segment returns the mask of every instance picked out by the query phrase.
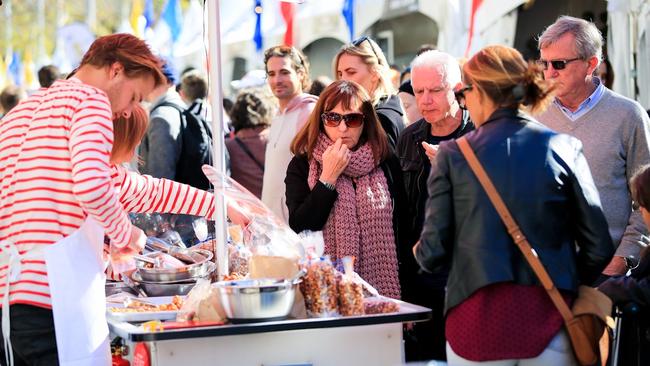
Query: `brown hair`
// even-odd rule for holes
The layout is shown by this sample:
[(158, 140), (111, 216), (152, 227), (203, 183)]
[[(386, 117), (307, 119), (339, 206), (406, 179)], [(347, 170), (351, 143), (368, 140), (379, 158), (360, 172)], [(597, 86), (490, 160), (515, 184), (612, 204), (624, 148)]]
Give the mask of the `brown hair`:
[(630, 182), (632, 199), (642, 207), (650, 211), (650, 164), (642, 167), (635, 173)]
[(358, 108), (364, 116), (363, 128), (357, 147), (368, 142), (372, 150), (376, 161), (381, 162), (388, 156), (388, 148), (387, 137), (374, 110), (372, 102), (365, 89), (353, 81), (337, 80), (324, 89), (306, 123), (293, 140), (290, 147), (291, 152), (295, 155), (305, 155), (311, 159), (319, 134), (325, 132), (321, 117), (322, 113), (330, 111), (340, 104), (347, 110), (354, 110)]
[(377, 85), (373, 91), (366, 91), (371, 94), (373, 104), (379, 103), (382, 96), (394, 94), (394, 88), (392, 82), (388, 63), (383, 52), (375, 41), (368, 37), (364, 36), (356, 40), (349, 44), (343, 45), (335, 57), (333, 61), (334, 76), (338, 81), (338, 66), (340, 57), (344, 54), (360, 57), (363, 63), (366, 64), (371, 71), (377, 74), (379, 80)]
[(527, 63), (519, 51), (513, 48), (499, 45), (484, 47), (463, 65), (463, 74), (465, 82), (480, 90), (499, 107), (519, 108), (523, 105), (535, 113), (543, 111), (552, 99), (552, 87), (543, 79), (540, 67), (534, 63)]
[(247, 89), (240, 91), (231, 109), (229, 114), (231, 118), (233, 128), (236, 132), (243, 129), (254, 128), (260, 126), (269, 126), (275, 110), (275, 106), (271, 97), (267, 93), (267, 89), (261, 88)]
[(282, 57), (280, 58), (288, 57), (291, 61), (294, 69), (298, 74), (302, 73), (302, 89), (305, 93), (309, 89), (311, 82), (310, 77), (309, 62), (306, 56), (298, 49), (294, 47), (286, 45), (279, 45), (268, 48), (264, 53), (264, 57), (265, 71), (268, 72), (267, 66), (268, 60), (272, 57)]
[(136, 104), (133, 108), (132, 112), (129, 118), (121, 116), (113, 120), (113, 125), (114, 143), (111, 151), (110, 162), (116, 164), (122, 163), (128, 161), (147, 131), (148, 125), (148, 115), (146, 110), (140, 104)]
[(197, 99), (205, 99), (208, 94), (208, 86), (206, 78), (198, 72), (192, 71), (183, 75), (181, 79), (181, 84), (180, 89), (184, 95), (187, 99), (193, 101)]
[(81, 60), (80, 67), (86, 65), (90, 65), (101, 68), (112, 65), (116, 62), (120, 63), (124, 68), (124, 72), (127, 77), (134, 78), (149, 75), (153, 77), (155, 84), (155, 88), (166, 83), (166, 79), (161, 70), (162, 64), (159, 58), (155, 56), (145, 42), (133, 35), (121, 33), (109, 35), (98, 38), (92, 44)]

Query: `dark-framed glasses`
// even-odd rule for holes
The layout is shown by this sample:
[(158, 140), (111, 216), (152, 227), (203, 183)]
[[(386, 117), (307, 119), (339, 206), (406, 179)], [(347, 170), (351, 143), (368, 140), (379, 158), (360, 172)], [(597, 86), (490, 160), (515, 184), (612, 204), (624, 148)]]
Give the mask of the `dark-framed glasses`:
[(465, 85), (460, 89), (454, 92), (454, 94), (459, 105), (462, 109), (468, 109), (466, 108), (465, 99), (465, 93), (468, 91), (473, 89), (473, 85)]
[(348, 128), (357, 128), (363, 125), (364, 119), (364, 115), (361, 113), (357, 113), (341, 114), (334, 112), (326, 112), (321, 115), (324, 125), (330, 127), (338, 127), (342, 120)]
[(548, 66), (549, 64), (556, 70), (562, 70), (566, 68), (567, 64), (578, 60), (582, 60), (582, 58), (578, 57), (576, 58), (569, 59), (551, 60), (542, 60), (544, 59), (537, 60), (537, 64), (541, 66), (544, 70), (548, 70)]

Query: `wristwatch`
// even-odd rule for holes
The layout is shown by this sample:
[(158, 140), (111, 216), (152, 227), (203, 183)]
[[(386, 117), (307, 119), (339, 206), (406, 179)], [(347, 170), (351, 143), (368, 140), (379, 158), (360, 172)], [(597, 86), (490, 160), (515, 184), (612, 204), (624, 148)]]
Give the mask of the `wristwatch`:
[(332, 191), (334, 191), (336, 190), (335, 185), (324, 181), (319, 179), (320, 184), (321, 183), (327, 188)]

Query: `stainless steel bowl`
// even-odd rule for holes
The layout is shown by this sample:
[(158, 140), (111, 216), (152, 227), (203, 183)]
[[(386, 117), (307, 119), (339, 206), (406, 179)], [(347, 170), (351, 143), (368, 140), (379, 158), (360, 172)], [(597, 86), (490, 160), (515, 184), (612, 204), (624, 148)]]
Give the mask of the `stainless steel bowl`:
[(145, 291), (148, 296), (152, 297), (163, 296), (186, 295), (189, 293), (191, 289), (195, 286), (196, 282), (189, 282), (187, 283), (173, 283), (169, 284), (147, 283), (140, 283), (140, 287)]
[(188, 280), (176, 281), (172, 281), (152, 282), (143, 280), (137, 271), (131, 272), (130, 279), (137, 283), (139, 287), (143, 289), (148, 296), (162, 296), (185, 295), (191, 290), (200, 278), (209, 278), (216, 269), (216, 264), (208, 261), (206, 265), (207, 270), (204, 276)]
[(212, 284), (220, 292), (220, 300), (228, 319), (234, 322), (252, 322), (266, 320), (279, 320), (287, 317), (291, 310), (294, 300), (297, 283), (288, 280), (266, 279), (252, 280), (223, 281)]
[[(143, 280), (151, 282), (173, 281), (186, 280), (205, 276), (208, 268), (208, 264), (213, 257), (213, 253), (207, 250), (199, 249), (179, 249), (179, 251), (186, 253), (199, 253), (204, 259), (192, 264), (179, 268), (167, 269), (169, 268), (146, 268), (142, 262), (136, 262), (137, 266), (137, 271)], [(158, 254), (154, 252), (155, 253), (147, 253), (146, 256), (154, 256)]]
[(118, 293), (122, 292), (131, 293), (129, 294), (137, 295), (136, 291), (131, 288), (126, 284), (122, 282), (111, 282), (107, 281), (105, 285), (105, 294), (107, 297)]

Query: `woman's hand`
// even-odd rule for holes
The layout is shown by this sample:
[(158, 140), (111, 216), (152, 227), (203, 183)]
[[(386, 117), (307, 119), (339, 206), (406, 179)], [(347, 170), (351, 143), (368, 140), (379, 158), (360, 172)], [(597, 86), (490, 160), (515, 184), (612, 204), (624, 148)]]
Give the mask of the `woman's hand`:
[(231, 221), (231, 222), (244, 228), (250, 223), (250, 219), (243, 209), (234, 201), (229, 201), (227, 204), (227, 214)]
[(141, 229), (133, 225), (132, 225), (130, 241), (125, 249), (127, 249), (135, 254), (142, 252), (145, 246), (146, 241), (147, 237)]
[(322, 158), (323, 160), (323, 169), (319, 180), (335, 185), (337, 179), (345, 169), (349, 163), (350, 157), (350, 152), (347, 145), (343, 144), (342, 139), (338, 138), (336, 142), (328, 147), (323, 154)]

